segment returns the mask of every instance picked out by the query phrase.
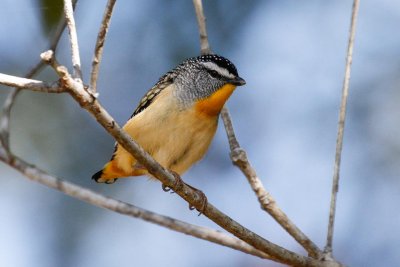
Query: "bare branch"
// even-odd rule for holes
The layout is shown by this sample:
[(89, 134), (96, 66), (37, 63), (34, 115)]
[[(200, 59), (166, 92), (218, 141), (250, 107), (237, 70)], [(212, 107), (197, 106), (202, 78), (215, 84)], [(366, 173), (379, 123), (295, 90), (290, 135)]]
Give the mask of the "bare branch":
[(202, 0), (193, 0), (193, 6), (194, 4), (197, 19), (199, 28), (200, 38), (201, 54), (203, 55), (207, 54), (211, 54), (212, 52), (209, 44), (208, 37), (206, 29), (206, 25), (205, 21), (206, 19), (204, 15), (203, 9)]
[(102, 22), (100, 28), (97, 38), (95, 47), (94, 56), (92, 64), (92, 68), (90, 82), (90, 89), (92, 93), (95, 93), (97, 89), (97, 82), (99, 67), (102, 58), (102, 54), (104, 46), (106, 36), (108, 31), (109, 25), (113, 10), (116, 0), (109, 0), (105, 9)]
[(345, 71), (342, 93), (340, 112), (339, 113), (338, 130), (336, 146), (333, 180), (330, 208), (328, 229), (326, 245), (324, 251), (326, 253), (326, 257), (331, 258), (332, 256), (333, 235), (334, 227), (335, 216), (337, 195), (339, 184), (339, 180), (341, 157), (342, 150), (343, 144), (343, 137), (345, 122), (346, 113), (347, 101), (349, 90), (349, 86), (352, 60), (355, 35), (357, 19), (359, 7), (359, 0), (354, 0), (352, 10), (352, 14), (349, 33), (348, 47), (347, 52)]
[(144, 220), (167, 228), (179, 232), (218, 244), (253, 255), (257, 256), (261, 258), (269, 259), (268, 255), (252, 247), (246, 243), (236, 238), (216, 230), (204, 227), (194, 225), (149, 211), (135, 206), (103, 195), (56, 177), (52, 176), (40, 169), (25, 162), (17, 157), (5, 155), (0, 153), (0, 159), (18, 171), (31, 180), (62, 192), (70, 196), (98, 207), (108, 209), (115, 212)]
[(64, 12), (69, 32), (72, 57), (72, 62), (74, 71), (73, 73), (73, 77), (82, 80), (81, 64), (80, 59), (79, 49), (78, 42), (77, 34), (74, 17), (73, 12), (73, 8), (72, 1), (70, 0), (64, 0)]
[(28, 89), (33, 91), (49, 93), (60, 93), (65, 92), (65, 90), (59, 86), (58, 82), (49, 83), (37, 80), (29, 79), (0, 73), (0, 84), (12, 87), (23, 89)]
[[(57, 28), (53, 37), (50, 42), (49, 46), (49, 50), (56, 51), (57, 46), (60, 39), (64, 31), (67, 24), (66, 21), (65, 17), (62, 17), (59, 22)], [(74, 9), (75, 11), (75, 7), (78, 1), (79, 0), (72, 0), (73, 11)], [(30, 78), (32, 77), (28, 77), (26, 78)], [(43, 63), (42, 65), (44, 65)], [(34, 73), (36, 73), (35, 71)]]
[(230, 153), (232, 161), (242, 172), (246, 177), (253, 190), (258, 198), (262, 208), (272, 216), (295, 240), (304, 247), (311, 257), (318, 259), (322, 257), (322, 251), (298, 228), (279, 207), (272, 196), (264, 187), (254, 168), (251, 165), (244, 150), (240, 146), (237, 140), (234, 132), (232, 122), (228, 110), (224, 108), (221, 113), (222, 119), (223, 119), (230, 147), (231, 153)]

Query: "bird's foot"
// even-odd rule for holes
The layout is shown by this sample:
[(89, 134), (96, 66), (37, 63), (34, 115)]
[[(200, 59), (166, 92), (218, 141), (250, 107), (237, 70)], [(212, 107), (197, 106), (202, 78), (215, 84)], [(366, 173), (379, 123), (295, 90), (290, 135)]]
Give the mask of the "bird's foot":
[[(175, 178), (175, 180), (173, 188), (179, 188), (185, 185), (189, 187), (196, 192), (202, 204), (200, 209), (198, 209), (196, 210), (199, 211), (198, 217), (199, 216), (204, 213), (205, 210), (207, 206), (208, 201), (206, 195), (200, 190), (188, 184), (183, 181), (179, 174), (171, 170), (170, 171), (173, 175)], [(169, 192), (174, 193), (173, 191), (171, 191), (171, 188), (163, 184), (162, 187), (162, 188), (165, 192)], [(189, 204), (189, 209), (191, 210), (196, 209), (193, 205)]]
[[(198, 216), (199, 216), (204, 213), (205, 210), (207, 206), (208, 202), (208, 200), (205, 194), (200, 190), (187, 184), (186, 185), (195, 191), (200, 199), (201, 203), (201, 208), (196, 210), (199, 212)], [(191, 210), (196, 209), (193, 205), (189, 204), (189, 209)]]
[[(174, 183), (173, 188), (180, 188), (185, 184), (184, 182), (178, 173), (174, 172), (176, 171), (169, 170), (171, 174), (175, 177), (175, 179)], [(167, 192), (174, 193), (170, 187), (163, 184), (162, 183), (162, 187), (163, 191)]]

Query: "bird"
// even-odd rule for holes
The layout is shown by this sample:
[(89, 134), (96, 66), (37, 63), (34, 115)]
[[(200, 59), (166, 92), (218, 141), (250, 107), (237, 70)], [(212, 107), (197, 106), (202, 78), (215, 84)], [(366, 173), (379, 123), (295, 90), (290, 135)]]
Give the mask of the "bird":
[[(239, 76), (236, 67), (230, 60), (215, 54), (209, 54), (187, 59), (161, 77), (158, 81), (143, 97), (129, 119), (122, 128), (157, 161), (165, 168), (180, 176), (205, 155), (216, 132), (220, 111), (237, 86), (241, 86), (246, 84), (245, 80)], [(99, 183), (113, 184), (119, 178), (145, 175), (154, 178), (135, 158), (120, 145), (116, 143), (111, 159), (106, 163), (102, 169), (93, 175), (92, 179)]]

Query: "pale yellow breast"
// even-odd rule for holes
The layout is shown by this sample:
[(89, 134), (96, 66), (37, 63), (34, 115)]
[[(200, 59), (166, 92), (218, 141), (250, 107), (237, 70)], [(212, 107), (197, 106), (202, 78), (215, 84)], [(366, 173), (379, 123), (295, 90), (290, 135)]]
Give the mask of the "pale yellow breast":
[[(178, 103), (175, 97), (171, 94), (174, 85), (170, 85), (169, 87), (165, 88), (149, 107), (129, 120), (123, 128), (149, 153), (163, 166), (176, 172), (182, 174), (204, 156), (214, 136), (217, 126), (218, 116), (205, 116), (201, 113), (197, 112), (195, 108), (189, 108), (182, 110), (178, 107)], [(134, 172), (133, 167), (137, 161), (121, 148), (119, 148), (115, 157), (120, 168), (127, 172)]]

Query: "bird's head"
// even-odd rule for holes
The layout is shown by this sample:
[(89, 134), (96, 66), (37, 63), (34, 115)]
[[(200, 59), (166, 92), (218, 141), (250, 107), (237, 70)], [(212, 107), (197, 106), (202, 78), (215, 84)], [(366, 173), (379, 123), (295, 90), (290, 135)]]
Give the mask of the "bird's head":
[(241, 86), (245, 84), (245, 80), (240, 77), (234, 64), (224, 57), (216, 55), (205, 55), (188, 59), (181, 64), (176, 69), (178, 76), (173, 80), (177, 87), (178, 98), (186, 104), (191, 103), (200, 104), (202, 110), (210, 109), (211, 113), (219, 112), (226, 101), (232, 93), (236, 86)]

